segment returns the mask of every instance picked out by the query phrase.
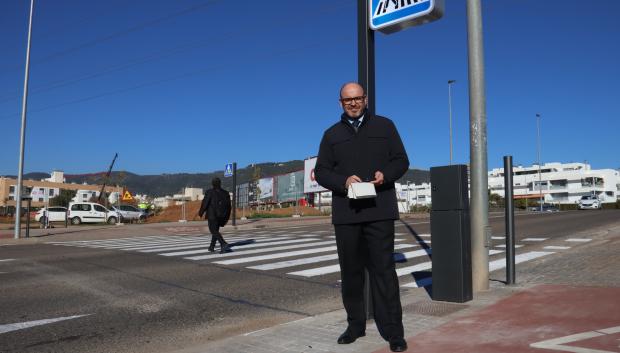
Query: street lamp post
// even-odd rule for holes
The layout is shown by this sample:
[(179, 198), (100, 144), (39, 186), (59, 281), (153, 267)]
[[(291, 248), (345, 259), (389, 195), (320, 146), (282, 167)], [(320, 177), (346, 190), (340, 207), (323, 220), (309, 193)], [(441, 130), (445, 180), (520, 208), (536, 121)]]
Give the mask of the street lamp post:
[(406, 203), (407, 207), (407, 212), (405, 213), (410, 213), (410, 181), (407, 180), (407, 191), (406, 195), (407, 201)]
[(451, 98), (451, 85), (457, 81), (453, 80), (448, 80), (449, 111), (449, 134), (450, 154), (450, 165), (452, 164), (453, 158), (453, 151), (452, 132), (452, 119)]
[(540, 133), (540, 120), (541, 116), (537, 112), (536, 116), (537, 120), (537, 143), (538, 149), (537, 147), (538, 161), (538, 170), (539, 184), (538, 188), (540, 199), (539, 205), (541, 213), (543, 210), (543, 196), (542, 192), (541, 171), (541, 165), (540, 154), (541, 150)]
[(31, 0), (30, 9), (29, 23), (25, 70), (24, 86), (22, 104), (22, 111), (20, 135), (20, 149), (18, 171), (17, 184), (15, 192), (16, 212), (14, 235), (14, 239), (19, 239), (21, 227), (21, 214), (23, 179), (25, 140), (26, 119), (27, 113), (28, 86), (29, 78), (30, 54), (33, 18), (34, 4), (34, 0)]

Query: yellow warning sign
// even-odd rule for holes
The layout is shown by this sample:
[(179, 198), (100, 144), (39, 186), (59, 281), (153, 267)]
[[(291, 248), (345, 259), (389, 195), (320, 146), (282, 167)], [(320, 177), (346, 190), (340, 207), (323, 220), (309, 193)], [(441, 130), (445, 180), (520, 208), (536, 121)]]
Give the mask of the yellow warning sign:
[(122, 198), (123, 201), (132, 201), (133, 199), (133, 197), (129, 191), (125, 191)]

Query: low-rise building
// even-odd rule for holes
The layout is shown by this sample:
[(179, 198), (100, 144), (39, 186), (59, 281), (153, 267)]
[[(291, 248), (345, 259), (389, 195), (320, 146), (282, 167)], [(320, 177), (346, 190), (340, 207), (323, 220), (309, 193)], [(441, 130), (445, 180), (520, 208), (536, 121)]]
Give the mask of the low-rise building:
[[(64, 173), (61, 171), (53, 171), (51, 177), (41, 180), (23, 180), (23, 185), (24, 189), (22, 195), (32, 197), (32, 207), (43, 207), (54, 197), (60, 194), (60, 190), (76, 190), (76, 202), (88, 201), (93, 195), (98, 196), (102, 186), (98, 185), (67, 183), (65, 182)], [(0, 207), (14, 207), (16, 204), (15, 199), (16, 195), (17, 179), (5, 177), (0, 177)], [(109, 192), (119, 191), (119, 188), (112, 186), (106, 186), (104, 191)]]
[[(541, 197), (545, 203), (576, 204), (584, 195), (594, 195), (603, 203), (610, 203), (620, 199), (620, 172), (612, 169), (603, 169), (593, 170), (589, 164), (583, 163), (546, 163), (540, 166), (536, 164), (528, 167), (517, 166), (513, 168), (513, 191), (515, 199), (531, 199), (537, 202)], [(496, 168), (488, 173), (488, 183), (490, 192), (504, 197), (504, 168)]]

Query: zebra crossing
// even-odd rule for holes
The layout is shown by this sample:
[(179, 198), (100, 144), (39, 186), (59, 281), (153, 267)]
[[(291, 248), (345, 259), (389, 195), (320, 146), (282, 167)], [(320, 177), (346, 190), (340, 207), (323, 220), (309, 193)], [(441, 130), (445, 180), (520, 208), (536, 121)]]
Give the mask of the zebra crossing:
[[(290, 230), (263, 230), (250, 233), (227, 234), (226, 239), (233, 247), (233, 251), (222, 254), (208, 251), (211, 236), (197, 235), (163, 235), (110, 239), (46, 242), (51, 245), (77, 247), (148, 254), (171, 258), (181, 258), (188, 261), (198, 261), (207, 262), (220, 266), (239, 266), (255, 271), (279, 271), (288, 276), (306, 278), (320, 278), (320, 276), (336, 276), (340, 270), (334, 233), (326, 231)], [(430, 234), (419, 234), (412, 236), (406, 233), (396, 233), (394, 258), (396, 265), (396, 271), (403, 288), (414, 288), (431, 284), (430, 276), (416, 281), (413, 274), (432, 270)], [(519, 251), (514, 261), (518, 264), (570, 249), (571, 245), (588, 242), (592, 239), (578, 238), (565, 239), (566, 245), (548, 245), (535, 251), (526, 251), (526, 245), (543, 243), (549, 238), (538, 237), (524, 238), (516, 247)], [(489, 271), (494, 271), (506, 267), (505, 245), (497, 244), (490, 251)], [(495, 241), (505, 237), (493, 237)]]

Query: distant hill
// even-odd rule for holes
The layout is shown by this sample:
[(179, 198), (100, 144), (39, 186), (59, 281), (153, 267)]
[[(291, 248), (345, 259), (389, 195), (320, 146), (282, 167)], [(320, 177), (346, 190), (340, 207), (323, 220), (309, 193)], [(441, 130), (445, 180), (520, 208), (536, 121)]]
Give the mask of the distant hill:
[[(180, 193), (184, 187), (196, 187), (206, 189), (210, 187), (211, 179), (216, 176), (222, 179), (223, 187), (229, 190), (232, 188), (232, 178), (223, 178), (223, 169), (209, 173), (185, 173), (150, 175), (140, 175), (125, 171), (113, 171), (107, 185), (114, 185), (121, 184), (134, 194), (144, 194), (156, 197)], [(286, 162), (268, 162), (252, 165), (237, 169), (237, 183), (241, 184), (252, 180), (256, 170), (260, 169), (260, 177), (268, 177), (300, 170), (304, 167), (304, 160), (295, 160)], [(76, 183), (100, 184), (104, 182), (105, 172), (86, 174), (65, 174), (66, 181)], [(398, 181), (404, 184), (407, 180), (417, 184), (430, 181), (430, 174), (428, 170), (411, 169)], [(48, 173), (24, 173), (24, 179), (40, 180), (51, 177)]]

